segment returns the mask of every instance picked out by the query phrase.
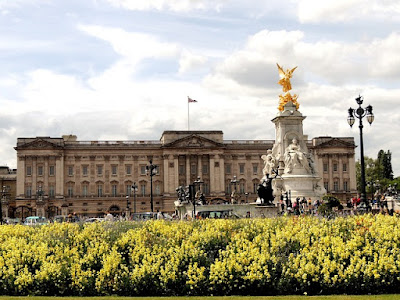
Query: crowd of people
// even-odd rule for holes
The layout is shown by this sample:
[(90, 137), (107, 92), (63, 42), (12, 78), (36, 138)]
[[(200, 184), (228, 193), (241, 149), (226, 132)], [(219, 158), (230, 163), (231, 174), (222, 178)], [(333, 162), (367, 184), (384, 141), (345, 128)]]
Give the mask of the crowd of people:
[(318, 207), (321, 205), (321, 201), (319, 199), (315, 199), (313, 202), (311, 198), (306, 199), (305, 197), (299, 198), (301, 197), (297, 197), (295, 201), (280, 199), (279, 203), (280, 207), (280, 213), (283, 214), (288, 213), (286, 214), (291, 214), (298, 215), (307, 214), (312, 215), (317, 214)]

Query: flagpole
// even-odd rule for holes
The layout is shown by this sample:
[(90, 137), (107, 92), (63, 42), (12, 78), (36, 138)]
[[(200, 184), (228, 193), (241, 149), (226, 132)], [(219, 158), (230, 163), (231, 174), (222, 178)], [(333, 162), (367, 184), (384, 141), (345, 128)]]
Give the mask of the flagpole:
[(189, 99), (187, 105), (188, 103), (188, 119), (187, 117), (188, 123), (188, 131), (190, 131), (190, 127), (189, 112), (189, 103), (190, 105), (189, 101)]

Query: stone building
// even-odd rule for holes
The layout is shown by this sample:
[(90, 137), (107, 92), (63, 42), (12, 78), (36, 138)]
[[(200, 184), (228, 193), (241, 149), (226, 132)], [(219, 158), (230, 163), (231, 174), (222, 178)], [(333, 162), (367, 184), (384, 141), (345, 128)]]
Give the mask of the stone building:
[(312, 140), (312, 148), (318, 170), (318, 172), (322, 178), (323, 184), (327, 192), (334, 195), (343, 202), (350, 198), (350, 194), (354, 195), (357, 194), (356, 187), (356, 174), (354, 152), (355, 146), (353, 137), (340, 138), (334, 137), (319, 137)]
[(11, 208), (11, 215), (15, 212), (12, 210), (16, 207), (15, 203), (16, 193), (16, 181), (17, 175), (15, 169), (11, 169), (6, 166), (0, 166), (0, 179), (1, 203), (0, 210), (2, 215), (2, 219), (9, 217), (9, 212), (10, 214), (9, 208)]
[[(203, 182), (202, 189), (208, 203), (222, 203), (230, 200), (230, 194), (234, 188), (241, 195), (240, 202), (254, 202), (257, 197), (256, 190), (262, 176), (263, 161), (260, 157), (275, 144), (273, 140), (223, 140), (223, 131), (164, 131), (159, 141), (80, 141), (72, 135), (55, 138), (48, 137), (18, 138), (16, 147), (17, 155), (17, 180), (15, 201), (9, 203), (8, 211), (16, 217), (25, 217), (29, 215), (41, 215), (49, 217), (74, 213), (84, 216), (103, 216), (106, 211), (121, 215), (128, 213), (150, 211), (151, 185), (152, 189), (154, 211), (174, 212), (174, 202), (177, 198), (176, 187), (192, 184), (199, 176)], [(307, 148), (313, 153), (316, 164), (327, 191), (336, 195), (344, 201), (356, 193), (355, 159), (354, 152), (355, 146), (353, 138), (319, 137), (307, 141)], [(157, 167), (158, 173), (153, 176), (147, 175), (146, 168), (151, 160)], [(132, 185), (136, 185), (137, 189), (133, 192)]]

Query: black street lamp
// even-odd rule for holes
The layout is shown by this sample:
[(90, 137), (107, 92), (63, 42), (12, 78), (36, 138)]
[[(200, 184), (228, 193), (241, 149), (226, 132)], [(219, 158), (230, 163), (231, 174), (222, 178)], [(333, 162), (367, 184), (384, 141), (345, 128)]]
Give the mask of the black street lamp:
[(39, 202), (43, 202), (43, 198), (44, 192), (42, 189), (42, 186), (39, 186), (37, 192), (37, 199)]
[(126, 198), (126, 217), (128, 217), (129, 207), (129, 195), (127, 195)]
[(366, 190), (365, 171), (364, 154), (363, 135), (362, 128), (363, 130), (362, 118), (366, 116), (369, 124), (372, 124), (374, 117), (372, 110), (373, 109), (371, 105), (368, 105), (365, 109), (360, 106), (363, 104), (363, 98), (364, 97), (360, 96), (355, 99), (359, 106), (357, 109), (349, 108), (348, 111), (348, 116), (347, 120), (349, 125), (352, 127), (355, 122), (355, 117), (359, 119), (360, 140), (361, 172), (361, 192), (360, 199), (363, 204), (368, 211), (369, 205), (368, 201), (366, 197)]
[(137, 187), (136, 182), (134, 182), (131, 188), (131, 192), (132, 190), (134, 194), (134, 213), (136, 213), (136, 193), (138, 190), (138, 185)]
[(151, 184), (150, 189), (150, 196), (151, 212), (154, 212), (153, 205), (153, 176), (157, 174), (158, 172), (157, 168), (159, 167), (157, 165), (153, 165), (152, 161), (150, 158), (149, 165), (146, 166), (146, 174), (150, 176), (150, 180)]

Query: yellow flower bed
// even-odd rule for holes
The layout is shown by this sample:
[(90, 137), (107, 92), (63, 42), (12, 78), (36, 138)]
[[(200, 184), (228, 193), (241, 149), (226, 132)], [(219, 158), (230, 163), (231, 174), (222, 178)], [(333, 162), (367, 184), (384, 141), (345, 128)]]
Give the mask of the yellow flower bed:
[(0, 225), (0, 294), (7, 295), (230, 295), (250, 295), (356, 293), (400, 292), (400, 223), (397, 217), (378, 215), (364, 215), (331, 220), (308, 217), (282, 217), (271, 219), (209, 220), (182, 222), (153, 221), (133, 223), (58, 224), (37, 227)]

